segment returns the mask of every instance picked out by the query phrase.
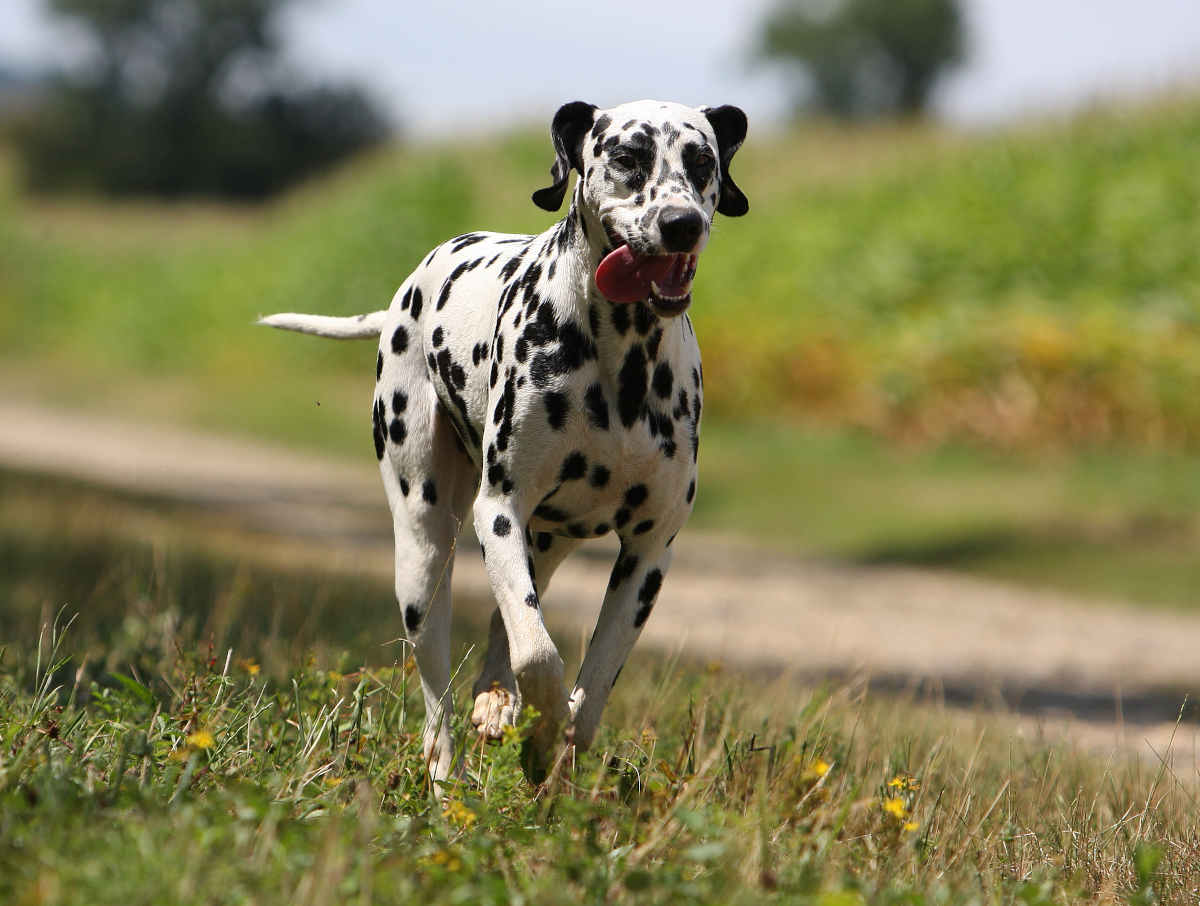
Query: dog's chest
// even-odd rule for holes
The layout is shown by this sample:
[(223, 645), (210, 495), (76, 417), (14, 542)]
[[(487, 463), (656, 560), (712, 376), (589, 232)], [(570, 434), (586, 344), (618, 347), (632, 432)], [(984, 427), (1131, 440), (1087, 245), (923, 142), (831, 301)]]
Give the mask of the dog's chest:
[[(613, 310), (629, 309), (602, 302), (600, 318), (587, 319), (596, 350), (573, 370), (541, 372), (529, 356), (529, 367), (509, 366), (499, 394), (494, 394), (493, 419), (499, 409), (504, 428), (505, 394), (511, 385), (514, 397), (512, 433), (521, 436), (514, 456), (488, 445), (485, 458), (500, 463), (505, 475), (516, 469), (529, 487), (516, 489), (532, 509), (532, 528), (580, 538), (602, 535), (609, 531), (644, 533), (658, 527), (679, 527), (690, 507), (695, 471), (701, 401), (699, 354), (690, 327), (683, 319), (664, 323), (655, 319), (640, 333), (632, 323), (623, 334), (605, 322)], [(497, 430), (494, 442), (498, 448), (502, 432)]]
[(682, 524), (690, 507), (689, 487), (694, 479), (694, 465), (690, 453), (667, 458), (655, 438), (636, 426), (631, 429), (620, 428), (605, 435), (590, 434), (580, 437), (565, 438), (563, 442), (546, 448), (528, 489), (527, 507), (531, 507), (530, 529), (577, 538), (598, 537), (613, 531), (624, 534), (643, 534), (656, 528), (674, 533)]

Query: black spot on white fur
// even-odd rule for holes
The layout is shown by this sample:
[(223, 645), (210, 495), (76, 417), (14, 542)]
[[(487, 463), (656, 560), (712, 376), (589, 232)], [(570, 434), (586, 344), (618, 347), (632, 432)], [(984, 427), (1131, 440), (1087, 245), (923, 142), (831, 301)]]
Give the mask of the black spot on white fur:
[(647, 574), (638, 594), (638, 600), (641, 606), (635, 615), (634, 625), (639, 628), (644, 625), (652, 610), (662, 583), (663, 575), (659, 569), (652, 569)]
[(402, 325), (398, 325), (394, 331), (391, 340), (392, 353), (399, 355), (406, 351), (408, 344), (408, 334), (406, 330)]
[(410, 633), (415, 631), (419, 628), (423, 614), (421, 609), (416, 605), (409, 604), (405, 609), (404, 618), (406, 627)]

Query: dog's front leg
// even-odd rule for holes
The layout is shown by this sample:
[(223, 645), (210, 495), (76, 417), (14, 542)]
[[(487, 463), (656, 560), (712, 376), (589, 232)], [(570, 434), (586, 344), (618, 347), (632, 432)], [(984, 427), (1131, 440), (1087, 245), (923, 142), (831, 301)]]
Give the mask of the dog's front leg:
[(531, 571), (532, 561), (526, 540), (525, 529), (528, 514), (517, 510), (511, 497), (494, 493), (485, 487), (474, 503), (475, 530), (483, 548), (487, 572), (507, 634), (511, 667), (516, 680), (518, 697), (516, 713), (526, 704), (540, 712), (527, 745), (526, 773), (532, 781), (540, 783), (558, 738), (559, 731), (568, 713), (563, 677), (563, 662), (543, 622), (539, 598)]
[(599, 617), (580, 670), (569, 704), (571, 719), (568, 738), (581, 752), (590, 747), (610, 692), (653, 607), (671, 560), (671, 550), (666, 546), (668, 537), (645, 535), (623, 540), (621, 551), (614, 566)]

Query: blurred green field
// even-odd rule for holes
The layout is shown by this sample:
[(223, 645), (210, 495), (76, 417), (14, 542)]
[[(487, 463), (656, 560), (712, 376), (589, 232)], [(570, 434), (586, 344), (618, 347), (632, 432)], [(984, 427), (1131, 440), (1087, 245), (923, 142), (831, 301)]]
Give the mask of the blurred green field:
[[(813, 128), (782, 136), (751, 136), (734, 167), (754, 206), (745, 220), (720, 220), (697, 284), (694, 318), (704, 345), (710, 411), (715, 415), (794, 415), (921, 440), (978, 439), (1004, 446), (1120, 441), (1142, 445), (1195, 447), (1200, 440), (1200, 398), (1191, 391), (1200, 375), (1200, 191), (1200, 102), (1178, 102), (1149, 110), (1111, 111), (1026, 131), (962, 138), (918, 126), (843, 131)], [(434, 243), (471, 228), (540, 231), (553, 219), (527, 200), (544, 178), (550, 147), (539, 133), (382, 153), (263, 210), (30, 202), (14, 196), (11, 178), (0, 205), (0, 350), (11, 359), (55, 367), (64, 394), (75, 380), (206, 378), (232, 388), (297, 380), (298, 375), (362, 374), (362, 351), (246, 331), (255, 314), (286, 308), (347, 314), (386, 306), (397, 284)]]
[[(697, 525), (852, 559), (950, 566), (1118, 597), (1194, 605), (1200, 583), (1197, 452), (1200, 441), (1200, 192), (1200, 101), (1183, 99), (1140, 110), (1111, 110), (1015, 131), (964, 136), (916, 126), (845, 130), (813, 125), (785, 135), (752, 135), (734, 165), (753, 207), (743, 220), (720, 220), (698, 278), (693, 313), (705, 357), (707, 409)], [(372, 351), (364, 344), (339, 344), (253, 329), (255, 315), (282, 309), (349, 314), (386, 306), (395, 287), (434, 243), (471, 228), (539, 231), (552, 221), (527, 198), (544, 181), (550, 146), (540, 132), (380, 153), (265, 208), (30, 200), (18, 194), (11, 165), (0, 182), (0, 374), (10, 394), (274, 439), (342, 455), (367, 455)]]
[(928, 450), (899, 449), (858, 433), (817, 432), (787, 425), (717, 423), (706, 425), (701, 451), (701, 488), (689, 526), (715, 532), (748, 534), (766, 545), (866, 564), (908, 565), (955, 570), (1103, 599), (1190, 609), (1200, 606), (1200, 464), (1191, 456), (1170, 453), (1091, 450), (1032, 456), (947, 444)]

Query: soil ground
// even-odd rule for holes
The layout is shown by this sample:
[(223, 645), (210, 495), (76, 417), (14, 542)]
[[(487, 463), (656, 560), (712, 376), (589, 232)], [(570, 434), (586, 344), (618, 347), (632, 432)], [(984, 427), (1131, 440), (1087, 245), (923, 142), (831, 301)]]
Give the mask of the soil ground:
[[(1020, 715), (1022, 732), (1062, 735), (1089, 748), (1133, 747), (1155, 759), (1171, 748), (1175, 760), (1195, 763), (1200, 724), (1176, 721), (1188, 691), (1200, 688), (1200, 617), (1139, 608), (1130, 602), (1085, 600), (933, 570), (851, 566), (765, 552), (751, 542), (686, 531), (677, 539), (674, 566), (640, 644), (699, 659), (815, 679), (857, 677), (875, 686), (934, 698), (955, 706), (985, 706)], [(333, 462), (282, 448), (74, 412), (52, 410), (0, 399), (0, 467), (68, 479), (193, 508), (204, 524), (252, 541), (261, 557), (387, 577), (391, 572), (390, 522), (374, 462)], [(616, 547), (600, 540), (568, 559), (557, 573), (544, 603), (561, 647), (582, 646), (594, 621)], [(475, 544), (464, 532), (453, 586), (459, 606), (486, 609), (490, 591)]]

